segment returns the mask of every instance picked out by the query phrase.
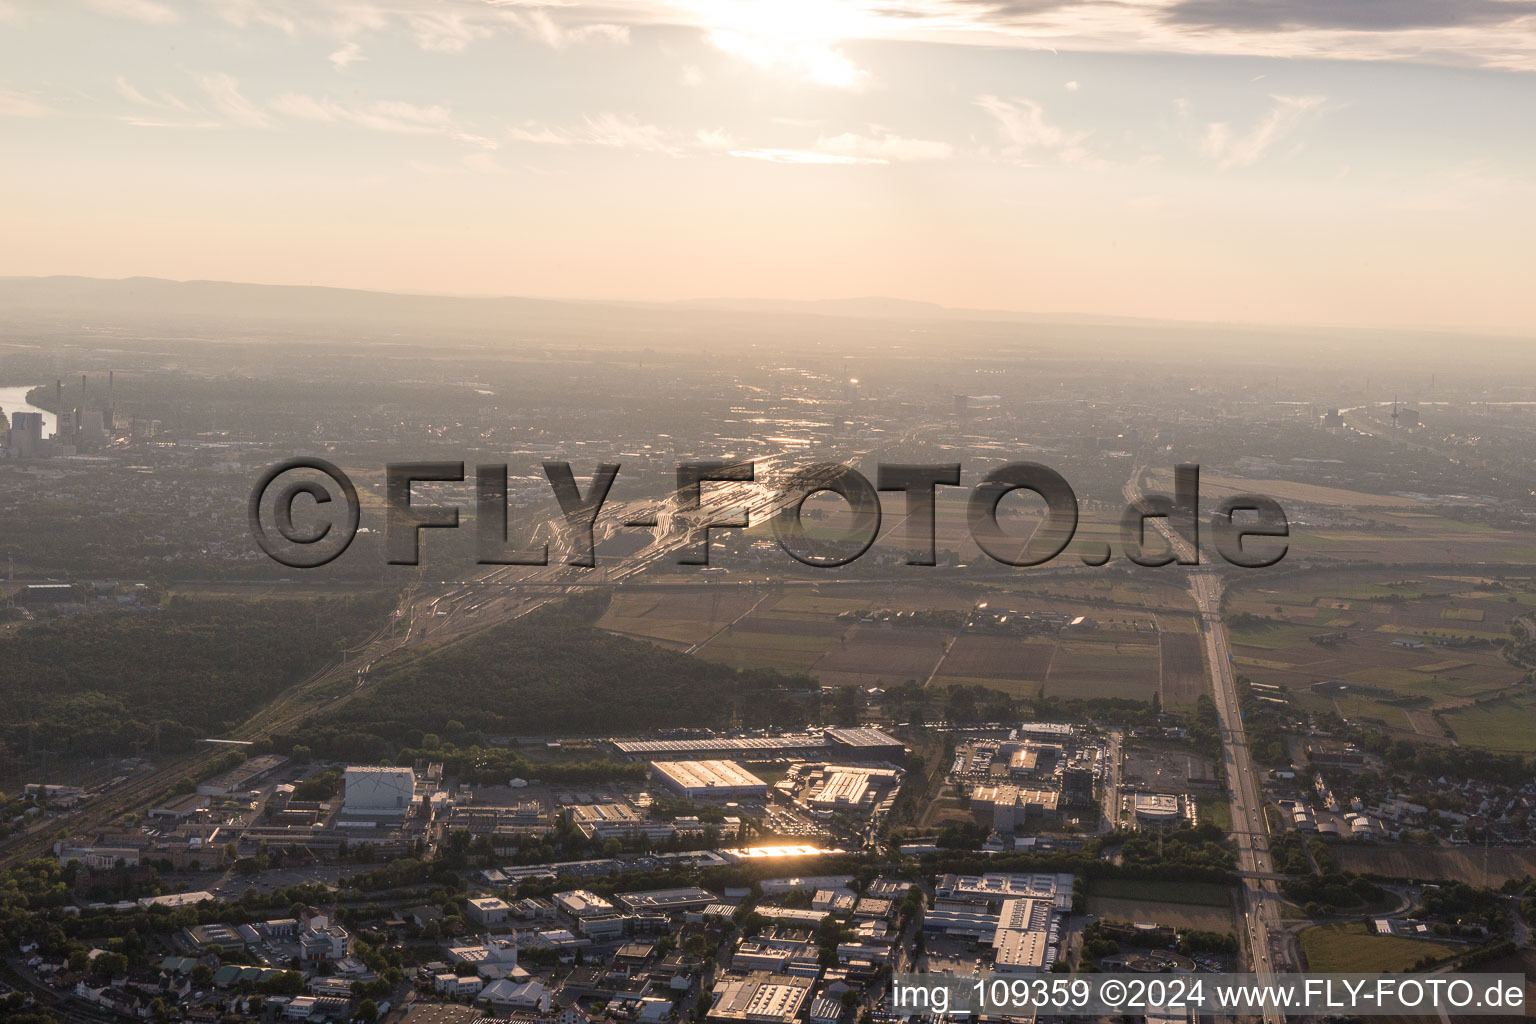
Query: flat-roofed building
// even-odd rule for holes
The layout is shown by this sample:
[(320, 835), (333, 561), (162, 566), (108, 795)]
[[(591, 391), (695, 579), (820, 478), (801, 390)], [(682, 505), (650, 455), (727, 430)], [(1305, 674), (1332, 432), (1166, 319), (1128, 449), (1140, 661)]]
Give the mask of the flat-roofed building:
[(1145, 826), (1175, 826), (1185, 822), (1187, 815), (1183, 798), (1177, 795), (1139, 792), (1133, 796), (1133, 806), (1136, 819)]
[(737, 763), (723, 760), (700, 761), (658, 761), (652, 763), (652, 776), (659, 783), (690, 800), (712, 800), (767, 799), (767, 784)]
[(408, 815), (415, 796), (415, 774), (412, 769), (386, 766), (347, 766), (343, 776), (343, 813), (349, 817), (402, 819)]
[(289, 762), (286, 756), (270, 754), (249, 759), (238, 766), (213, 778), (205, 780), (197, 785), (196, 793), (206, 796), (228, 796), (250, 791), (254, 787), (259, 785)]
[(651, 912), (672, 913), (701, 909), (717, 901), (717, 896), (697, 886), (670, 889), (631, 892), (616, 894), (616, 899), (631, 913)]
[(592, 918), (613, 915), (615, 909), (612, 903), (600, 896), (587, 890), (575, 890), (553, 894), (552, 900), (561, 911), (577, 919)]
[(994, 955), (994, 968), (998, 973), (1029, 974), (1049, 970), (1056, 960), (1058, 935), (1054, 899), (1017, 898), (1005, 901), (999, 914), (998, 927), (993, 939)]
[(858, 762), (887, 762), (898, 765), (904, 760), (906, 752), (904, 745), (897, 739), (879, 729), (868, 727), (828, 729), (825, 734), (829, 749), (837, 758), (844, 758)]
[(975, 787), (971, 794), (972, 809), (983, 814), (991, 814), (993, 829), (1011, 833), (1017, 826), (1029, 820), (1055, 816), (1059, 812), (1060, 794), (1056, 790), (1036, 787), (1005, 785), (983, 785)]
[(482, 925), (494, 925), (506, 923), (510, 910), (509, 904), (500, 898), (485, 897), (483, 898), (472, 898), (467, 901), (466, 912), (471, 919)]
[(744, 977), (726, 978), (715, 985), (708, 1019), (720, 1021), (750, 1022), (754, 1024), (791, 1024), (797, 1020), (810, 995), (815, 979), (800, 976), (771, 974), (765, 971), (754, 971)]
[(966, 875), (946, 874), (936, 880), (935, 889), (936, 901), (941, 903), (986, 905), (999, 909), (1004, 901), (1021, 898), (1053, 899), (1058, 909), (1070, 910), (1074, 879), (1071, 873), (1040, 873), (1034, 874), (997, 872), (980, 875)]

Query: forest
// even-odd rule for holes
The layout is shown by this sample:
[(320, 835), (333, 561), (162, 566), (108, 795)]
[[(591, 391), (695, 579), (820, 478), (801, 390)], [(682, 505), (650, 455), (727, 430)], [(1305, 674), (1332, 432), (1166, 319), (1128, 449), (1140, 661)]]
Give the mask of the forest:
[(0, 700), (7, 711), (0, 719), (0, 767), (8, 774), (26, 764), (26, 756), (93, 757), (180, 751), (200, 737), (223, 734), (286, 689), (302, 681), (384, 623), (395, 597), (372, 592), (348, 597), (245, 599), (173, 597), (158, 609), (84, 614), (22, 627), (0, 638)]

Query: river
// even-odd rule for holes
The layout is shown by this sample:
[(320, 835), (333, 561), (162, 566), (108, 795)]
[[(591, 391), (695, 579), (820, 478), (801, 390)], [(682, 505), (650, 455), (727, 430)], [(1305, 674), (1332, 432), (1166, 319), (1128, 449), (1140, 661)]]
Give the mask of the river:
[(54, 414), (27, 403), (26, 394), (36, 386), (19, 386), (17, 387), (0, 387), (0, 408), (4, 414), (4, 425), (1, 429), (9, 429), (12, 414), (16, 412), (38, 412), (43, 414), (43, 438), (49, 438), (56, 430), (56, 420)]

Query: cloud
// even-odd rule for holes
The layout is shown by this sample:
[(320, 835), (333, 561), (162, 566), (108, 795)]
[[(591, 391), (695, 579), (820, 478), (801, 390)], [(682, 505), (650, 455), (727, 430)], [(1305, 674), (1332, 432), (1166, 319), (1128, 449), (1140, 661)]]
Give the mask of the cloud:
[(149, 24), (168, 24), (178, 20), (178, 15), (173, 8), (153, 0), (88, 0), (89, 6), (98, 11), (114, 16), (143, 22)]
[(699, 129), (694, 135), (701, 148), (713, 151), (726, 151), (736, 147), (738, 143), (728, 132), (722, 129)]
[(1536, 3), (1529, 0), (1180, 0), (1169, 7), (1164, 16), (1171, 23), (1194, 27), (1263, 32), (1320, 29), (1372, 32), (1502, 25), (1536, 14)]
[(1200, 144), (1201, 153), (1224, 169), (1251, 166), (1259, 161), (1278, 144), (1294, 134), (1303, 125), (1324, 111), (1327, 101), (1326, 97), (1318, 95), (1292, 96), (1275, 95), (1271, 97), (1273, 104), (1269, 111), (1246, 133), (1237, 136), (1226, 122), (1216, 122), (1208, 124)]
[(1101, 167), (1108, 162), (1091, 152), (1084, 144), (1091, 133), (1086, 131), (1069, 131), (1051, 121), (1040, 103), (1028, 98), (1003, 99), (992, 95), (982, 95), (975, 99), (975, 104), (993, 117), (1003, 142), (1002, 155), (1008, 159), (1033, 164), (1038, 158), (1049, 156), (1065, 164), (1083, 167)]
[(844, 133), (836, 136), (818, 138), (817, 150), (826, 153), (880, 163), (948, 160), (954, 155), (953, 147), (945, 142), (901, 137), (890, 134), (867, 136), (850, 133)]
[(12, 92), (0, 91), (0, 117), (40, 118), (51, 113), (51, 108), (27, 95)]
[[(580, 43), (625, 43), (635, 28), (657, 26), (694, 28), (712, 47), (753, 66), (830, 87), (858, 89), (871, 78), (848, 54), (847, 45), (865, 39), (953, 43), (1043, 51), (1217, 54), (1328, 60), (1396, 60), (1536, 71), (1536, 0), (623, 0), (451, 0), (203, 0), (236, 26), (267, 24), (289, 34), (310, 30), (345, 44), (366, 32), (400, 30), (430, 52), (459, 52), (475, 41), (513, 30), (559, 50)], [(171, 11), (161, 0), (87, 0), (118, 7)], [(601, 18), (596, 24), (579, 24), (581, 16)]]
[[(633, 115), (605, 112), (584, 117), (580, 125), (568, 128), (556, 128), (537, 121), (528, 121), (508, 129), (509, 136), (516, 142), (538, 145), (573, 146), (588, 145), (626, 149), (678, 157), (690, 143), (679, 139), (660, 127), (641, 121)], [(709, 143), (725, 136), (701, 131), (690, 142), (708, 149)]]
[(204, 92), (216, 110), (236, 123), (250, 127), (270, 127), (273, 123), (271, 117), (241, 93), (237, 79), (226, 73), (220, 73), (193, 76), (197, 83)]
[(439, 105), (418, 105), (400, 101), (375, 101), (364, 105), (349, 104), (299, 93), (288, 93), (278, 97), (270, 103), (273, 111), (293, 119), (324, 123), (344, 123), (379, 132), (402, 134), (437, 135), (485, 149), (494, 149), (498, 146), (493, 140), (469, 131), (458, 122), (449, 108)]
[(627, 45), (630, 41), (630, 31), (627, 26), (604, 23), (586, 24), (568, 27), (560, 24), (545, 10), (535, 9), (526, 11), (507, 11), (506, 16), (510, 22), (520, 28), (524, 34), (556, 50), (561, 50), (574, 45), (590, 43), (605, 43), (617, 45)]
[(158, 106), (156, 102), (148, 98), (122, 76), (118, 75), (115, 81), (115, 87), (120, 96), (134, 103), (146, 106)]
[(829, 153), (816, 150), (784, 149), (779, 148), (759, 148), (751, 149), (731, 150), (729, 156), (775, 163), (798, 164), (836, 164), (844, 165), (873, 162), (858, 157)]
[[(628, 8), (635, 23), (679, 24), (679, 10), (717, 47), (765, 67), (777, 67), (836, 84), (859, 86), (867, 76), (842, 53), (841, 44), (859, 40), (889, 40), (1002, 46), (1033, 51), (1211, 54), (1333, 60), (1394, 60), (1536, 71), (1536, 0), (824, 0), (813, 15), (774, 13), (783, 4), (798, 12), (801, 0), (769, 0), (763, 16), (744, 16), (733, 12), (764, 8), (755, 0), (635, 0)], [(801, 33), (773, 31), (787, 22), (803, 28)]]
[(361, 46), (354, 41), (345, 44), (328, 55), (329, 62), (339, 71), (344, 70), (353, 63), (367, 59), (362, 53)]
[(152, 128), (187, 129), (205, 130), (219, 128), (218, 122), (209, 121), (170, 121), (161, 119), (141, 117), (136, 115), (119, 115), (118, 120), (133, 127)]
[(667, 140), (666, 133), (660, 128), (640, 121), (632, 115), (604, 113), (585, 119), (584, 141), (597, 145), (673, 155), (677, 155), (678, 149)]
[(1078, 91), (1080, 87), (1079, 83), (1075, 79), (1064, 83), (1064, 89), (1070, 92)]
[(160, 109), (169, 109), (185, 112), (190, 110), (189, 105), (173, 94), (162, 90), (155, 97), (151, 97), (141, 91), (123, 76), (118, 75), (113, 86), (121, 97), (137, 105)]
[(426, 51), (444, 53), (458, 53), (466, 49), (471, 42), (494, 35), (494, 27), (478, 20), (465, 11), (448, 9), (428, 11), (407, 15), (406, 20), (410, 30), (419, 46)]

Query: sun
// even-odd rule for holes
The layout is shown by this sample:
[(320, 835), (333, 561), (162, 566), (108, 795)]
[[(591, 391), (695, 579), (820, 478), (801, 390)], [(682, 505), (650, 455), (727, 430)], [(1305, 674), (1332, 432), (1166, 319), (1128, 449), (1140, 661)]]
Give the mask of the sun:
[(864, 3), (853, 0), (688, 0), (688, 4), (710, 43), (722, 51), (762, 69), (838, 88), (856, 88), (867, 75), (837, 46), (841, 41), (866, 35), (873, 17)]

